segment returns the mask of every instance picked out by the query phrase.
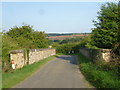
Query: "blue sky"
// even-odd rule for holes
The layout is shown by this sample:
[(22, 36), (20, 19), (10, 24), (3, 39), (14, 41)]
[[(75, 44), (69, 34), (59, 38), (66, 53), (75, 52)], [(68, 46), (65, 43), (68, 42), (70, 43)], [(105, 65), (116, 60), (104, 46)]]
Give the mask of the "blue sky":
[(91, 28), (93, 28), (93, 24), (92, 21), (96, 19), (97, 13), (100, 8), (101, 4), (106, 3), (104, 2), (3, 2), (2, 5), (2, 28), (7, 31), (12, 27), (15, 26), (21, 26), (23, 22), (24, 23), (27, 24), (32, 25), (35, 30), (41, 31), (45, 31), (46, 33), (51, 32), (68, 33), (68, 32), (79, 33), (91, 32)]

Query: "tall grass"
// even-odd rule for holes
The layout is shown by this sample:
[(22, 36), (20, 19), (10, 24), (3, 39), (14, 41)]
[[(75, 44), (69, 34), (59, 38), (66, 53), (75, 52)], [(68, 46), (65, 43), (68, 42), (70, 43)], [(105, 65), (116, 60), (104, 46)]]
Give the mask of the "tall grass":
[(33, 64), (24, 66), (24, 67), (20, 69), (16, 69), (14, 72), (8, 73), (3, 73), (2, 76), (2, 88), (10, 88), (18, 83), (22, 81), (26, 78), (32, 74), (41, 67), (41, 66), (54, 58), (56, 57), (54, 56), (50, 56), (52, 57), (47, 58)]
[(100, 67), (91, 62), (91, 60), (87, 58), (83, 55), (81, 54), (77, 54), (78, 58), (79, 66), (81, 71), (84, 75), (88, 81), (90, 81), (93, 85), (94, 86), (97, 88), (120, 88), (120, 80), (119, 76), (115, 75), (117, 74), (115, 73), (111, 70), (107, 70), (107, 72), (104, 68), (103, 70), (103, 67)]

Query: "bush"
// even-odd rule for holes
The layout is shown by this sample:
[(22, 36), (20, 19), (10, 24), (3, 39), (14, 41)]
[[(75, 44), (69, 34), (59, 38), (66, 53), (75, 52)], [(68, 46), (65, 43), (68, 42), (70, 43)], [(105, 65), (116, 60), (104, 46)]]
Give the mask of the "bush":
[(14, 50), (19, 48), (19, 46), (17, 42), (10, 37), (6, 35), (3, 35), (2, 38), (2, 65), (3, 71), (7, 71), (11, 69), (9, 63), (10, 65), (9, 52), (9, 51)]
[(107, 69), (109, 70), (105, 70), (105, 67), (103, 67), (104, 65), (102, 67), (102, 64), (97, 64), (97, 66), (94, 62), (94, 65), (92, 61), (81, 54), (77, 54), (77, 55), (79, 58), (79, 64), (81, 72), (83, 73), (87, 80), (91, 82), (96, 88), (120, 88), (120, 79), (118, 75), (117, 77), (117, 73), (116, 75), (115, 71), (111, 70)]
[(74, 50), (76, 53), (78, 51), (78, 47), (77, 47), (79, 44), (79, 42), (75, 42), (77, 43), (70, 43), (59, 45), (56, 47), (57, 53), (61, 53), (68, 54), (68, 52)]

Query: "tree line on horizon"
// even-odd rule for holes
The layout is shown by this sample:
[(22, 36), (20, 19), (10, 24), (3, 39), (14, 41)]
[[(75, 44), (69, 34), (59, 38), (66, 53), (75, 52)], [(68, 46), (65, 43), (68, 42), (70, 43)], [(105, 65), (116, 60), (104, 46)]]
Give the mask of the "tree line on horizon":
[(47, 34), (48, 37), (53, 36), (63, 36), (72, 35), (76, 35), (83, 34), (81, 35), (92, 34), (90, 33), (47, 33), (48, 35)]

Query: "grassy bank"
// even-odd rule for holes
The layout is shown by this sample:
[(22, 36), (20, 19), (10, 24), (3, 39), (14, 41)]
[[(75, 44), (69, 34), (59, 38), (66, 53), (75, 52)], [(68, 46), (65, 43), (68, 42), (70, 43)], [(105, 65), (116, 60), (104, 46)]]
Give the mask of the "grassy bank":
[(90, 59), (87, 58), (81, 54), (77, 54), (79, 63), (79, 66), (81, 71), (89, 82), (91, 82), (91, 84), (97, 88), (120, 88), (120, 80), (119, 75), (118, 77), (116, 73), (115, 73), (111, 70), (107, 70), (103, 69), (102, 65), (101, 67), (96, 65), (97, 64), (93, 64)]
[(24, 66), (24, 67), (20, 69), (16, 69), (14, 72), (8, 73), (3, 73), (2, 76), (2, 80), (3, 82), (2, 81), (2, 85), (3, 83), (2, 88), (9, 88), (15, 85), (23, 80), (34, 73), (36, 71), (43, 65), (49, 61), (55, 58), (55, 56), (50, 56), (52, 57), (47, 58), (33, 64)]

